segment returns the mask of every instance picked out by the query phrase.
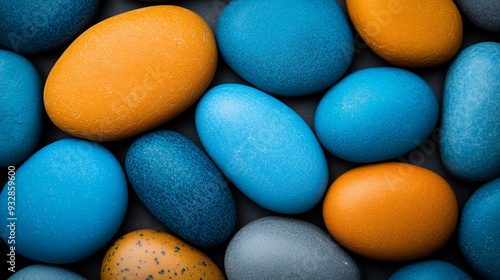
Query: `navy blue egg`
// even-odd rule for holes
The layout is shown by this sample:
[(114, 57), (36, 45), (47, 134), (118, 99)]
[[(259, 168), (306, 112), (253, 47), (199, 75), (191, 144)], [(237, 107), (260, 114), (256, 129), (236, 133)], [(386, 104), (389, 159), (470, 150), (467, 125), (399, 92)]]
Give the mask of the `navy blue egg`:
[(99, 145), (79, 139), (63, 139), (50, 144), (36, 152), (17, 169), (9, 169), (9, 178), (0, 195), (0, 219), (8, 223), (0, 228), (0, 236), (8, 246), (15, 246), (15, 253), (33, 260), (47, 263), (64, 264), (79, 261), (95, 253), (110, 241), (118, 230), (125, 216), (128, 198), (127, 181), (120, 164), (111, 152)]
[(390, 276), (389, 280), (472, 280), (472, 278), (459, 268), (447, 262), (436, 260), (430, 261), (425, 261), (407, 265), (399, 269)]
[(234, 184), (241, 191), (254, 202), (269, 210), (286, 214), (297, 214), (310, 210), (321, 200), (327, 188), (328, 176), (328, 168), (325, 156), (321, 147), (313, 132), (304, 120), (288, 106), (275, 98), (253, 87), (234, 84), (225, 84), (214, 87), (205, 94), (198, 104), (195, 116), (196, 128), (201, 141), (207, 152), (221, 170)]
[(140, 199), (151, 213), (159, 220), (185, 240), (199, 246), (208, 247), (214, 247), (220, 245), (228, 239), (234, 230), (236, 221), (236, 212), (235, 203), (229, 188), (220, 172), (204, 152), (194, 143), (186, 137), (173, 131), (164, 130), (147, 134), (135, 140), (127, 152), (126, 161), (126, 171), (132, 186)]
[(459, 8), (472, 23), (481, 28), (488, 31), (495, 32), (500, 32), (500, 1), (496, 0), (457, 0), (456, 2)]
[(469, 199), (464, 206), (459, 224), (458, 231), (459, 246), (464, 257), (474, 270), (486, 279), (500, 279), (500, 176), (479, 188)]
[(468, 47), (462, 51), (451, 65), (446, 76), (443, 97), (443, 103), (441, 125), (440, 150), (444, 165), (450, 173), (461, 180), (474, 181), (484, 181), (492, 179), (500, 175), (500, 43), (492, 42), (483, 42)]
[(315, 130), (319, 140), (328, 151), (334, 155), (345, 160), (356, 162), (373, 162), (385, 160), (400, 156), (413, 150), (429, 136), (437, 123), (439, 112), (439, 105), (435, 94), (432, 89), (422, 78), (411, 72), (402, 69), (387, 67), (378, 67), (359, 70), (349, 75), (331, 88), (320, 101), (315, 114)]
[(272, 1), (252, 0), (233, 0), (226, 7), (219, 18), (216, 30), (216, 40), (221, 53), (224, 59), (235, 72), (254, 86), (268, 93), (287, 96), (295, 96), (311, 94), (327, 88), (340, 79), (347, 70), (352, 60), (354, 53), (354, 46), (352, 33), (345, 16), (337, 3), (330, 0), (276, 0)]
[(43, 115), (44, 111), (42, 97), (42, 82), (38, 72), (32, 63), (27, 59), (22, 56), (6, 50), (0, 50), (0, 146), (0, 166), (5, 167), (11, 165), (18, 165), (28, 157), (34, 150), (38, 143), (42, 133)]
[(87, 0), (83, 1), (65, 0), (36, 1), (8, 0), (0, 0), (0, 35), (0, 44), (7, 48), (16, 52), (31, 54), (38, 53), (54, 49), (68, 43), (83, 31), (91, 22), (98, 9), (100, 0)]
[(78, 274), (67, 269), (50, 265), (40, 264), (36, 264), (24, 268), (18, 271), (7, 280), (51, 280), (55, 279), (60, 280), (85, 280), (87, 279)]

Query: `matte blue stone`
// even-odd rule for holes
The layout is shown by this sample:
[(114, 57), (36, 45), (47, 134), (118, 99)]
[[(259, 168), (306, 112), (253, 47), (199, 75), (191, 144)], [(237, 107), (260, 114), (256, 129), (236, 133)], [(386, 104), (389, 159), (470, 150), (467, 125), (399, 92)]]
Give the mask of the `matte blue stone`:
[(38, 72), (34, 66), (29, 60), (15, 53), (4, 50), (0, 50), (0, 146), (0, 166), (5, 167), (11, 165), (18, 165), (23, 161), (34, 151), (41, 137), (44, 111), (42, 98), (43, 90), (41, 79)]
[(290, 108), (275, 98), (252, 87), (234, 84), (226, 84), (214, 87), (205, 94), (200, 101), (196, 110), (195, 119), (198, 135), (209, 156), (234, 185), (250, 199), (261, 206), (272, 211), (288, 214), (296, 214), (310, 210), (321, 200), (327, 188), (328, 176), (328, 166), (322, 149), (314, 134), (304, 120)]
[(32, 54), (50, 50), (57, 48), (71, 41), (88, 27), (97, 11), (100, 0), (87, 0), (83, 1), (67, 0), (33, 1), (15, 0), (0, 0), (0, 35), (0, 44), (9, 49), (21, 53)]
[(199, 246), (208, 247), (214, 247), (220, 245), (228, 239), (234, 230), (236, 221), (236, 211), (234, 199), (222, 175), (205, 153), (194, 143), (186, 137), (173, 131), (164, 130), (147, 134), (135, 140), (127, 152), (126, 161), (126, 172), (131, 183), (138, 196), (150, 212), (159, 220), (185, 240)]
[(233, 0), (224, 9), (218, 21), (216, 32), (217, 44), (224, 59), (235, 72), (254, 86), (268, 93), (287, 96), (295, 96), (311, 94), (327, 88), (340, 79), (347, 70), (352, 60), (354, 53), (354, 46), (352, 32), (346, 19), (340, 7), (335, 1), (327, 0), (276, 0), (272, 1), (254, 0)]
[(248, 224), (238, 231), (229, 244), (226, 251), (224, 264), (228, 280), (292, 279), (329, 280), (341, 279), (346, 280), (362, 280), (362, 275), (356, 263), (333, 239), (328, 233), (305, 221), (282, 217), (264, 217)]
[(441, 154), (445, 167), (451, 174), (460, 179), (470, 181), (484, 181), (492, 179), (500, 175), (500, 44), (493, 42), (483, 42), (468, 47), (462, 51), (451, 65), (447, 74), (444, 87), (440, 146)]
[(375, 162), (398, 157), (415, 149), (430, 135), (437, 122), (439, 114), (439, 105), (435, 94), (432, 89), (422, 78), (411, 72), (402, 69), (387, 67), (378, 67), (359, 70), (349, 75), (332, 87), (325, 95), (319, 103), (315, 116), (315, 130), (319, 140), (328, 151), (334, 155), (345, 160), (356, 162)]
[[(23, 163), (15, 172), (15, 179), (6, 183), (0, 195), (0, 219), (7, 222), (10, 217), (18, 218), (15, 222), (15, 244), (9, 244), (10, 228), (5, 225), (0, 228), (0, 236), (7, 245), (15, 245), (16, 253), (33, 260), (48, 263), (64, 264), (79, 261), (95, 253), (109, 242), (116, 233), (124, 218), (127, 206), (128, 195), (126, 178), (120, 164), (111, 152), (99, 145), (81, 139), (63, 139), (55, 142), (39, 150)], [(15, 215), (11, 215), (8, 208), (9, 194), (15, 190)]]
[(62, 280), (85, 280), (87, 279), (78, 274), (67, 269), (50, 265), (36, 264), (24, 268), (18, 271), (7, 280), (55, 280), (53, 279)]
[(495, 32), (500, 32), (500, 1), (496, 0), (457, 0), (456, 2), (458, 6), (462, 12), (472, 23), (481, 28), (488, 31)]
[(399, 269), (390, 276), (389, 280), (471, 280), (473, 279), (463, 271), (457, 267), (447, 262), (443, 261), (435, 260), (425, 261), (407, 265)]
[(459, 246), (464, 257), (474, 270), (486, 279), (500, 279), (500, 177), (479, 188), (469, 199), (466, 203), (463, 209), (458, 231)]

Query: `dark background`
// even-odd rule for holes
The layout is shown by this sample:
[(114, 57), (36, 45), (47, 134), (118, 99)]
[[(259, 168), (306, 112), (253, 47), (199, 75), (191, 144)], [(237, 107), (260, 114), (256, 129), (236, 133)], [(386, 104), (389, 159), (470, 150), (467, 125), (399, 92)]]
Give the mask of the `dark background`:
[[(61, 266), (72, 270), (89, 279), (99, 279), (100, 266), (105, 253), (113, 241), (126, 233), (140, 229), (156, 229), (171, 232), (146, 210), (129, 185), (129, 204), (125, 220), (114, 238), (108, 244), (95, 254), (79, 262)], [(418, 165), (433, 171), (442, 176), (452, 187), (456, 194), (460, 210), (471, 195), (482, 183), (471, 184), (457, 180), (445, 171), (440, 156), (438, 144), (439, 124), (427, 141), (416, 150), (394, 161), (401, 161)], [(186, 7), (203, 17), (214, 31), (220, 14), (230, 0), (185, 0), (181, 1), (170, 1), (165, 3)], [(231, 184), (229, 184), (236, 201), (238, 213), (237, 230), (252, 221), (261, 217), (278, 214), (259, 207), (248, 199)], [(300, 115), (312, 129), (315, 110), (325, 91), (313, 95), (302, 97), (277, 97)], [(398, 268), (409, 263), (390, 263), (371, 260), (352, 254), (364, 274), (364, 279), (386, 279)], [(356, 54), (347, 74), (365, 68), (390, 65), (374, 54), (364, 43), (353, 27), (355, 39)], [(437, 259), (447, 261), (461, 268), (475, 279), (481, 279), (473, 271), (462, 256), (458, 247), (456, 232), (444, 248), (423, 260)], [(99, 11), (92, 24), (94, 24), (114, 15), (153, 4), (134, 0), (103, 0)], [(157, 129), (169, 129), (179, 132), (193, 140), (198, 146), (202, 147), (195, 128), (194, 115), (196, 103), (186, 111), (175, 119)], [(440, 66), (422, 69), (409, 69), (427, 81), (435, 92), (441, 104), (444, 79), (450, 62)], [(476, 43), (486, 41), (500, 42), (500, 35), (486, 32), (475, 27), (463, 16), (464, 26), (464, 38), (461, 49)], [(64, 50), (65, 46), (57, 50), (36, 55), (24, 55), (38, 68), (44, 81), (52, 67)], [(248, 84), (230, 69), (219, 54), (219, 63), (215, 77), (210, 87), (225, 83)], [(329, 185), (343, 173), (360, 165), (335, 158), (325, 150), (325, 154), (329, 165)], [(37, 150), (57, 140), (70, 137), (52, 124), (45, 114), (43, 135)], [(113, 152), (123, 167), (126, 151), (136, 137), (119, 141), (101, 143)], [(304, 214), (287, 216), (308, 221), (326, 230), (322, 217), (321, 202), (314, 208)], [(224, 255), (227, 243), (215, 249), (199, 248), (204, 252), (224, 271)], [(6, 279), (11, 275), (7, 270), (6, 256), (8, 247), (0, 240), (0, 279)], [(37, 262), (16, 255), (16, 271)], [(3, 167), (0, 179), (0, 185), (7, 183), (7, 169)], [(345, 0), (337, 0), (346, 15)]]

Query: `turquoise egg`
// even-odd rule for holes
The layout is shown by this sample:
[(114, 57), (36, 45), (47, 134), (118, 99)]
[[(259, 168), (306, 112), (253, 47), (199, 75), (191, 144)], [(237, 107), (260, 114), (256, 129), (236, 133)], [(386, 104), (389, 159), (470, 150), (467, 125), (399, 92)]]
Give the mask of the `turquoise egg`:
[(111, 152), (99, 145), (79, 139), (64, 139), (52, 143), (38, 151), (23, 163), (9, 178), (0, 195), (0, 219), (9, 224), (0, 228), (0, 236), (8, 246), (15, 246), (15, 253), (33, 260), (48, 263), (62, 264), (76, 262), (93, 254), (109, 242), (116, 233), (124, 218), (127, 206), (128, 195), (126, 178), (120, 164)]
[(41, 79), (38, 72), (32, 63), (27, 59), (22, 56), (12, 52), (4, 50), (0, 50), (0, 147), (0, 166), (4, 167), (12, 165), (17, 165), (21, 163), (34, 151), (40, 139), (42, 133), (43, 117), (44, 111), (42, 98), (43, 92), (43, 87)]
[(443, 261), (435, 260), (425, 261), (419, 262), (404, 266), (392, 274), (389, 280), (472, 280), (472, 278), (459, 268), (447, 262)]
[(360, 70), (347, 76), (329, 90), (319, 103), (315, 116), (315, 130), (319, 140), (330, 153), (342, 159), (355, 162), (373, 162), (385, 160), (401, 156), (417, 148), (431, 133), (437, 122), (439, 114), (439, 107), (437, 98), (431, 87), (421, 78), (415, 74), (406, 70), (389, 67), (379, 67)]
[(328, 178), (328, 169), (326, 160), (321, 147), (314, 134), (304, 120), (290, 108), (273, 97), (252, 87), (234, 84), (227, 84), (217, 86), (208, 91), (200, 101), (196, 110), (195, 119), (198, 135), (209, 156), (234, 185), (249, 198), (264, 208), (281, 213), (292, 214), (305, 212), (315, 206), (322, 198), (326, 190)]
[(468, 47), (462, 51), (451, 65), (447, 73), (444, 86), (441, 125), (440, 150), (444, 165), (450, 173), (461, 180), (472, 181), (484, 181), (492, 179), (500, 175), (500, 43), (492, 42), (483, 42)]

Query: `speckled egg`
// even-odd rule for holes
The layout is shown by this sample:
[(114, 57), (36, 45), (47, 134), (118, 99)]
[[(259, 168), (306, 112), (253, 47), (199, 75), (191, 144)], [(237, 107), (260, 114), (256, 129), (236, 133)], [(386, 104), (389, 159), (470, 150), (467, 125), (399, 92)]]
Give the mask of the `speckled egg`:
[(356, 162), (372, 162), (385, 160), (400, 156), (411, 151), (416, 148), (428, 137), (436, 125), (439, 114), (439, 105), (435, 94), (430, 86), (421, 78), (411, 72), (401, 69), (386, 67), (378, 67), (360, 70), (353, 73), (343, 79), (328, 91), (319, 103), (315, 116), (315, 130), (319, 140), (328, 151), (334, 155), (345, 160)]
[(63, 268), (55, 266), (42, 264), (36, 264), (24, 268), (18, 271), (7, 280), (55, 280), (53, 279), (62, 280), (85, 280), (87, 279), (78, 274), (70, 270)]
[(500, 279), (500, 182), (500, 177), (480, 187), (469, 199), (464, 206), (458, 231), (459, 243), (462, 254), (475, 271), (487, 280)]
[[(125, 216), (128, 195), (126, 177), (119, 163), (112, 153), (101, 146), (84, 140), (74, 139), (63, 139), (55, 142), (39, 150), (22, 164), (15, 172), (15, 179), (8, 181), (0, 195), (0, 218), (6, 222), (10, 218), (16, 218), (12, 227), (4, 226), (0, 228), (0, 235), (5, 243), (15, 247), (16, 253), (33, 260), (42, 262), (63, 264), (79, 261), (93, 254), (110, 241), (120, 226)], [(15, 209), (8, 209), (9, 201), (13, 201), (12, 195), (15, 195)], [(10, 238), (14, 233), (15, 239)]]
[(181, 113), (193, 104), (204, 92), (214, 76), (217, 64), (217, 50), (214, 37), (208, 25), (200, 16), (189, 10), (175, 6), (151, 6), (111, 17), (93, 26), (74, 41), (62, 55), (52, 69), (47, 79), (44, 92), (44, 102), (47, 113), (54, 124), (67, 133), (82, 138), (101, 141), (109, 141), (121, 139), (147, 131), (167, 122)]
[(22, 1), (0, 0), (0, 35), (0, 44), (9, 49), (18, 52), (32, 54), (54, 49), (62, 46), (72, 40), (86, 28), (91, 22), (99, 7), (99, 0), (76, 1), (72, 0), (30, 1)]
[(216, 36), (219, 49), (224, 59), (235, 72), (254, 86), (268, 93), (287, 96), (295, 96), (311, 94), (322, 90), (330, 86), (339, 79), (347, 70), (352, 60), (354, 53), (354, 46), (352, 32), (341, 9), (335, 1), (325, 0), (310, 1), (306, 0), (276, 0), (272, 1), (250, 0), (233, 0), (225, 7), (217, 23)]
[(377, 260), (388, 261), (409, 261), (425, 257), (439, 250), (448, 240), (454, 232), (458, 217), (458, 206), (454, 192), (445, 180), (434, 172), (414, 165), (396, 162), (361, 166), (345, 173), (335, 180), (328, 190), (324, 200), (323, 211), (324, 221), (331, 235), (344, 247), (360, 255)]
[(305, 221), (281, 217), (265, 217), (252, 222), (241, 229), (233, 238), (227, 248), (225, 258), (225, 270), (229, 280), (296, 279), (320, 279), (324, 280), (331, 279), (358, 280), (362, 279), (360, 270), (354, 260), (323, 230)]
[(490, 42), (483, 42), (468, 47), (460, 53), (447, 72), (443, 95), (443, 102), (441, 126), (440, 149), (443, 162), (447, 170), (459, 179), (470, 181), (483, 181), (492, 179), (500, 175), (500, 43)]
[(127, 174), (132, 186), (143, 203), (159, 220), (185, 240), (198, 246), (215, 247), (226, 241), (233, 232), (236, 222), (236, 209), (234, 200), (225, 180), (214, 164), (202, 150), (188, 138), (174, 131), (163, 130), (145, 135), (134, 141), (127, 153), (125, 165)]
[(43, 121), (42, 83), (38, 72), (32, 63), (27, 59), (10, 51), (0, 50), (0, 146), (0, 166), (4, 167), (12, 165), (18, 165), (23, 161), (33, 152), (41, 137)]
[(443, 261), (435, 260), (425, 261), (412, 264), (402, 267), (392, 274), (389, 280), (472, 280), (472, 278), (459, 268), (447, 262)]
[(471, 22), (480, 28), (488, 31), (495, 32), (500, 32), (500, 1), (494, 0), (457, 0), (456, 3), (460, 9)]
[(144, 229), (128, 233), (114, 242), (106, 254), (102, 263), (101, 272), (101, 280), (154, 279), (164, 279), (223, 280), (225, 277), (217, 266), (207, 255), (179, 239), (168, 233), (160, 231)]
[(257, 204), (272, 211), (288, 214), (302, 213), (314, 207), (322, 198), (326, 190), (328, 178), (328, 169), (326, 160), (321, 147), (314, 134), (304, 120), (290, 108), (273, 97), (252, 87), (234, 84), (227, 84), (214, 87), (205, 94), (198, 104), (195, 116), (196, 128), (201, 141), (208, 154), (221, 170), (240, 191)]
[(460, 13), (453, 0), (380, 0), (376, 1), (370, 0), (346, 0), (349, 15), (355, 27), (366, 44), (380, 57), (392, 64), (403, 67), (429, 67), (441, 64), (451, 59), (458, 51), (462, 43), (463, 31), (463, 26)]

